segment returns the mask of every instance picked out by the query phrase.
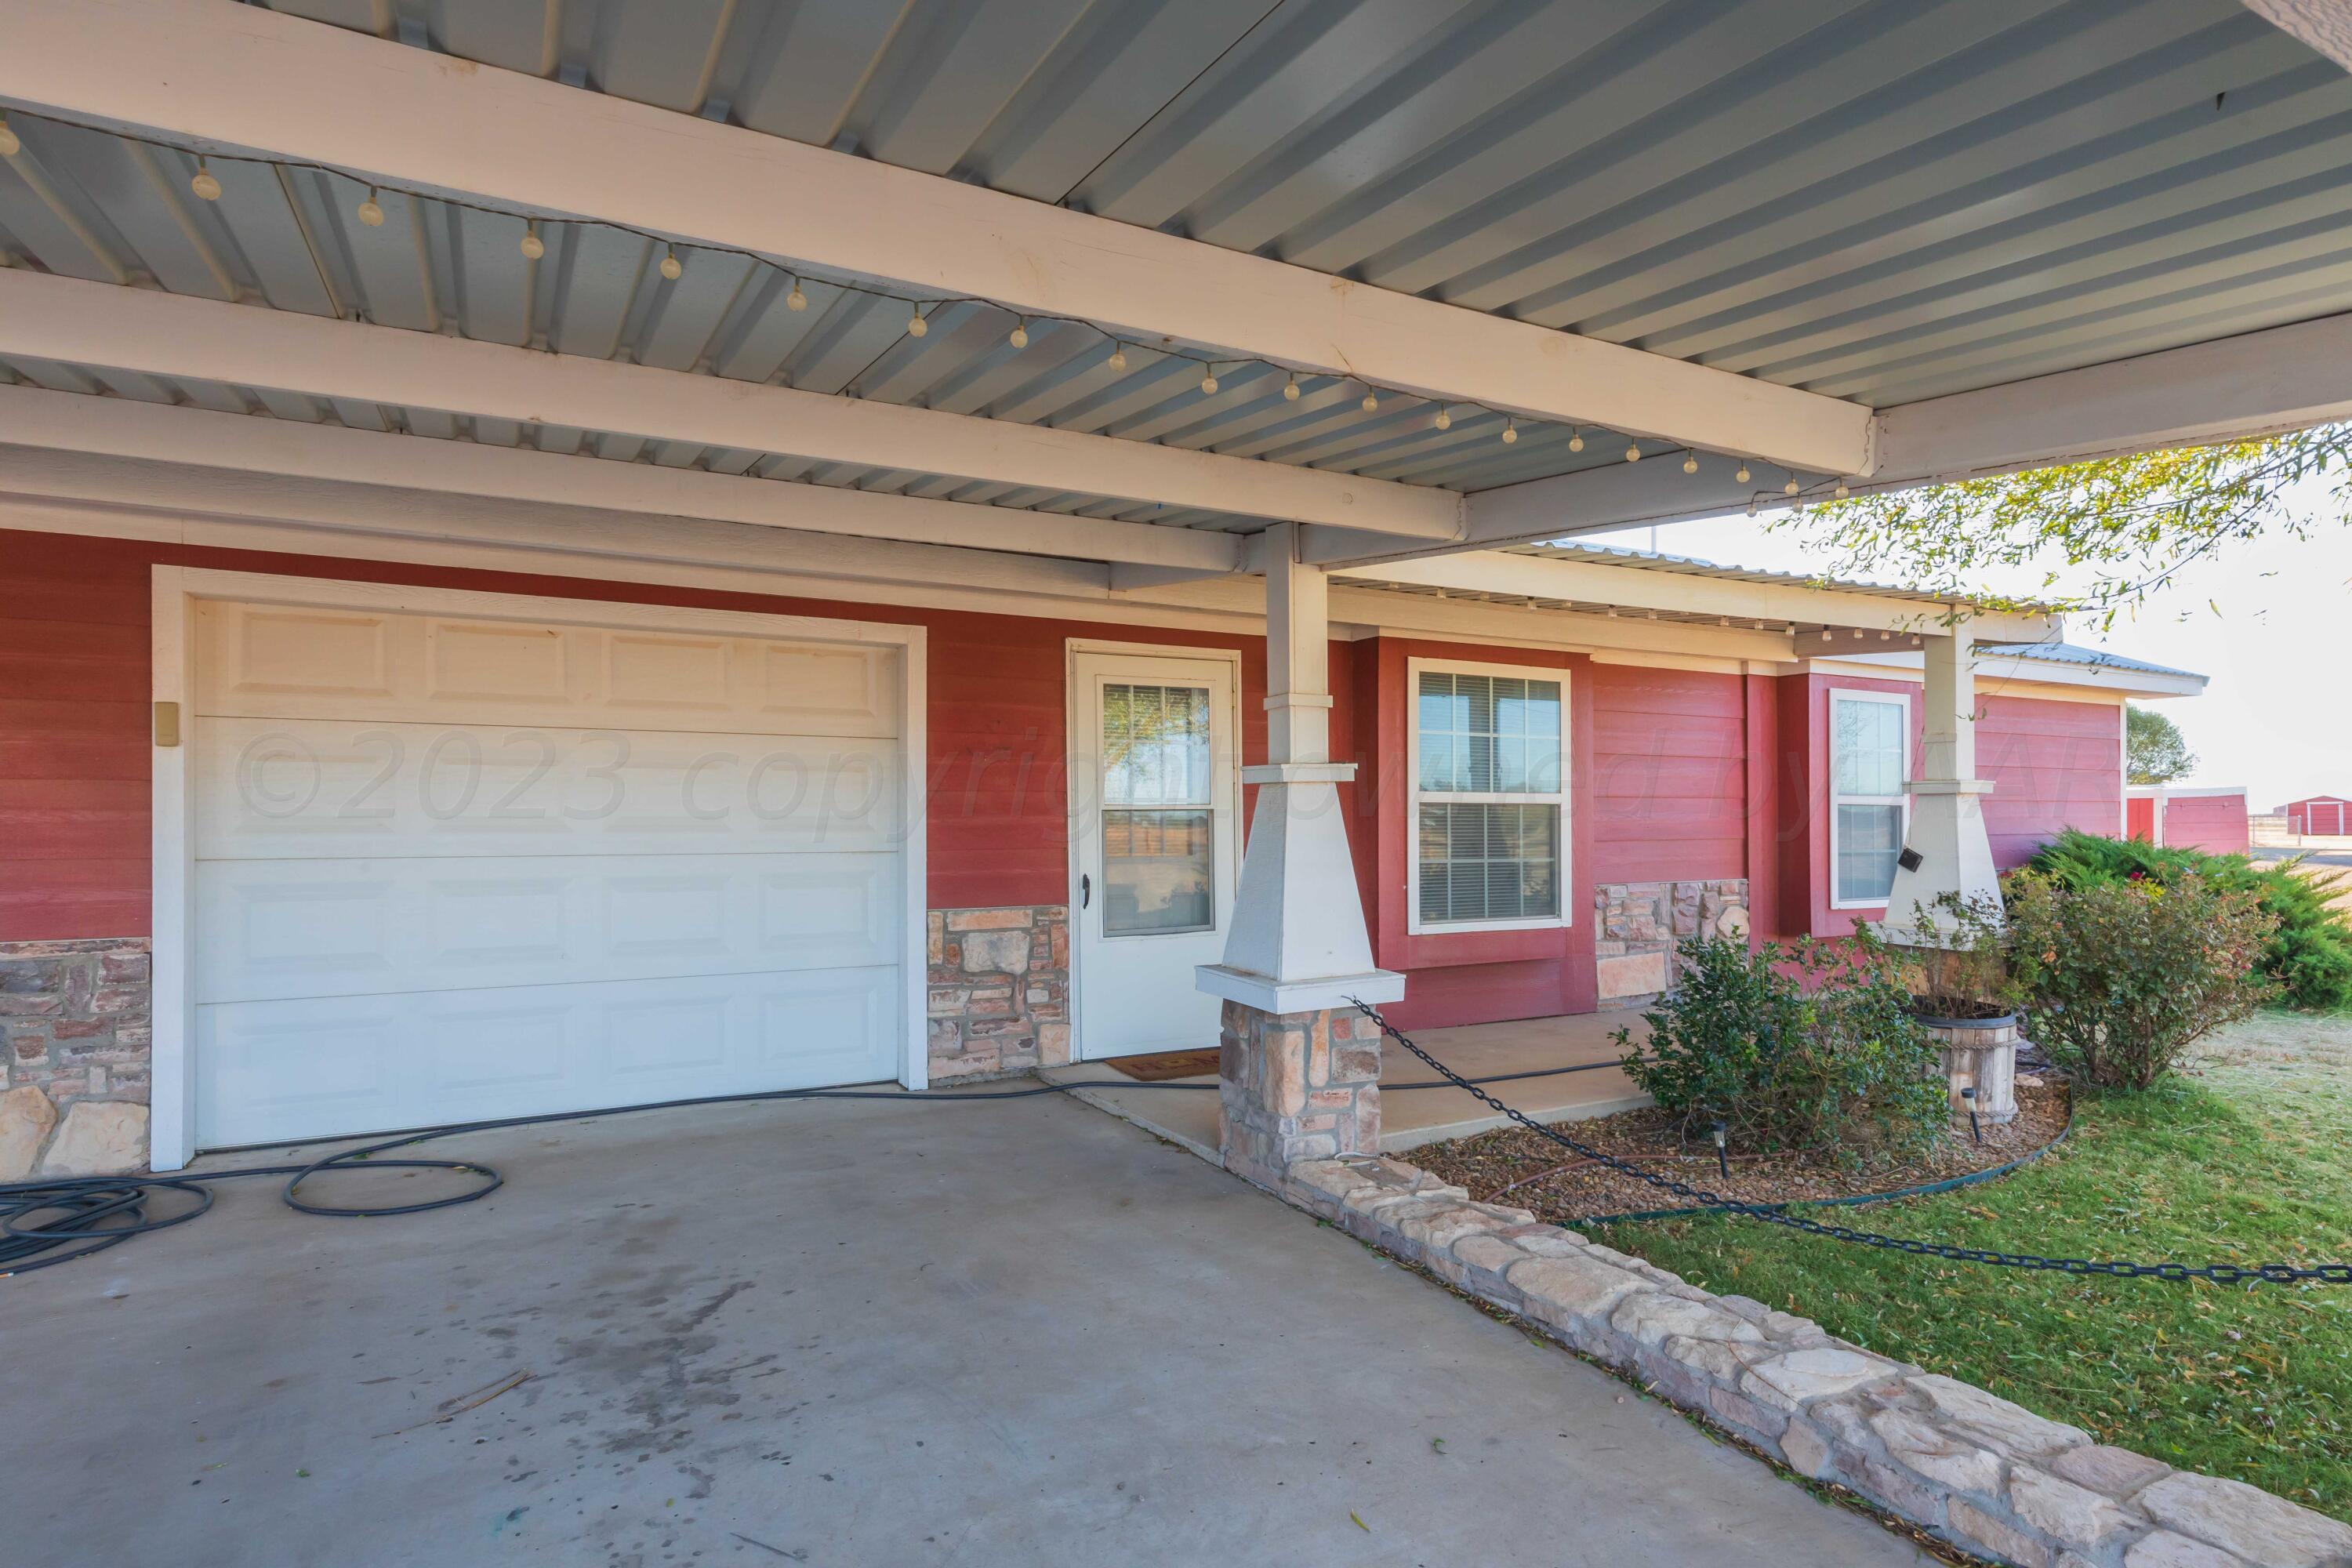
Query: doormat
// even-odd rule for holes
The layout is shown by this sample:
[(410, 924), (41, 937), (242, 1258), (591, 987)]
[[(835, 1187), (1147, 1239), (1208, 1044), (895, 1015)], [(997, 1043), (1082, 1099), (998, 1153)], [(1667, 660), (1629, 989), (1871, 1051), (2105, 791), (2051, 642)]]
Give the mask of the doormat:
[(1143, 1081), (1158, 1081), (1200, 1076), (1215, 1076), (1220, 1070), (1220, 1052), (1214, 1049), (1177, 1051), (1107, 1059), (1104, 1064), (1130, 1078)]

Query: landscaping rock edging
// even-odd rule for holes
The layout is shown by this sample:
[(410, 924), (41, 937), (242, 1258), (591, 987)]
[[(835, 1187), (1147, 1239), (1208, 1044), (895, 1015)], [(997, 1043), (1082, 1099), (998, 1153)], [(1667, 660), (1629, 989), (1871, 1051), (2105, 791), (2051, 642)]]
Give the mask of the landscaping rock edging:
[(1283, 1198), (1526, 1321), (1580, 1352), (1639, 1377), (1654, 1392), (1714, 1423), (1812, 1479), (1833, 1481), (1964, 1550), (2021, 1568), (2352, 1568), (2352, 1528), (2244, 1483), (2174, 1469), (1975, 1388), (1834, 1340), (1814, 1323), (1743, 1297), (1712, 1295), (1660, 1268), (1511, 1207), (1471, 1202), (1465, 1191), (1390, 1156), (1361, 1155), (1291, 1163), (1277, 1188)]

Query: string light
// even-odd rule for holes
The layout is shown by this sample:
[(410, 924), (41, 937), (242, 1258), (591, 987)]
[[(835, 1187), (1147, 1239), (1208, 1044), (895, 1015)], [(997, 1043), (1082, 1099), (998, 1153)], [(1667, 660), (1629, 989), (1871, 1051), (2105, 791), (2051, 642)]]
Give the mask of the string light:
[(1629, 464), (1638, 462), (1641, 458), (1642, 455), (1637, 443), (1630, 442), (1624, 455), (1624, 460)]
[[(445, 194), (404, 191), (414, 199), (436, 201), (446, 207), (484, 213), (505, 218), (524, 216), (528, 227), (519, 247), (526, 259), (536, 262), (545, 257), (545, 241), (536, 232), (536, 219), (504, 207), (457, 199)], [(675, 242), (625, 224), (606, 223), (601, 226), (665, 247), (657, 271), (667, 281), (677, 282), (686, 268)], [(371, 184), (355, 211), (361, 225), (381, 228), (386, 217), (381, 201), (382, 186)], [(231, 161), (264, 164), (280, 171), (299, 171), (339, 177), (341, 172), (319, 163), (295, 159), (252, 158)], [(190, 189), (206, 202), (221, 199), (221, 189), (205, 159), (200, 158)], [(17, 156), (24, 145), (5, 115), (0, 115), (0, 158)], [(109, 131), (121, 140), (184, 154), (188, 150), (170, 141)], [(806, 310), (809, 300), (799, 278), (793, 274), (784, 305), (794, 313)], [(906, 334), (919, 339), (929, 332), (922, 303), (911, 302)], [(773, 266), (756, 253), (721, 245), (698, 244), (691, 248), (717, 251), (751, 262)], [(1205, 365), (1201, 385), (1204, 395), (1218, 388), (1215, 363), (1198, 361)], [(1115, 342), (1107, 363), (1113, 371), (1124, 371), (1129, 365), (1123, 344)], [(1585, 450), (1582, 429), (1571, 425), (1566, 448), (1573, 454)], [(1507, 416), (1499, 438), (1507, 446), (1518, 441), (1516, 416)], [(1452, 428), (1452, 410), (1441, 407), (1433, 414), (1432, 424), (1440, 430)], [(1296, 371), (1287, 374), (1283, 395), (1295, 402), (1300, 392)], [(847, 291), (879, 300), (892, 298), (882, 290), (846, 285)], [(1026, 317), (1021, 319), (1011, 338), (1015, 348), (1027, 346)], [(1369, 387), (1361, 404), (1367, 413), (1377, 410), (1379, 391)], [(1638, 443), (1628, 447), (1627, 461), (1639, 461)], [(995, 301), (975, 299), (969, 301), (932, 301), (996, 305)], [(1792, 497), (1800, 492), (1793, 477), (1786, 489)], [(1738, 469), (1741, 483), (1748, 482), (1746, 462)], [(1696, 456), (1685, 460), (1685, 471), (1695, 471)], [(1174, 358), (1193, 358), (1181, 350), (1171, 350)], [(1097, 331), (1092, 322), (1073, 321)], [(1839, 495), (1847, 493), (1841, 479)]]
[(1841, 500), (1848, 499), (1849, 491), (1849, 487), (1845, 479), (1842, 477), (1837, 479), (1835, 484), (1833, 493), (1836, 499)]
[(1825, 628), (1821, 632), (1821, 641), (1827, 642), (1832, 640), (1832, 634), (1830, 630)]
[(1801, 487), (1798, 479), (1792, 474), (1786, 482), (1783, 488), (1784, 494), (1795, 498), (1800, 492)]
[(1688, 475), (1696, 473), (1699, 466), (1695, 454), (1686, 456), (1682, 468), (1684, 472)]
[(1024, 349), (1029, 345), (1030, 338), (1024, 321), (1017, 323), (1009, 335), (1008, 342), (1012, 347), (1017, 350)]
[(1747, 464), (1743, 461), (1736, 471), (1735, 478), (1736, 482), (1745, 485), (1751, 481), (1751, 473)]
[(1757, 499), (1751, 495), (1747, 504), (1747, 514), (1750, 519), (1758, 516), (1759, 505)]
[(1880, 640), (1885, 641), (1891, 640), (1891, 631), (1883, 629), (1880, 634)]

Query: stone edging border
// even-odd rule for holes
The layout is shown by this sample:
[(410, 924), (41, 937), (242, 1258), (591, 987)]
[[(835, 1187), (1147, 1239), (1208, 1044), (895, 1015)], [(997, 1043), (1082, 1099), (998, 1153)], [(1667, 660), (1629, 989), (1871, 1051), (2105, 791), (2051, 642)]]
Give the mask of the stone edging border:
[(2245, 1483), (2185, 1471), (2112, 1446), (1974, 1387), (1835, 1341), (1814, 1323), (1741, 1297), (1716, 1297), (1662, 1269), (1516, 1209), (1470, 1201), (1465, 1191), (1390, 1156), (1356, 1155), (1290, 1163), (1276, 1188), (1285, 1199), (1513, 1314), (1580, 1352), (1636, 1375), (1655, 1391), (1812, 1479), (1833, 1481), (1962, 1549), (2021, 1568), (2352, 1568), (2352, 1528)]

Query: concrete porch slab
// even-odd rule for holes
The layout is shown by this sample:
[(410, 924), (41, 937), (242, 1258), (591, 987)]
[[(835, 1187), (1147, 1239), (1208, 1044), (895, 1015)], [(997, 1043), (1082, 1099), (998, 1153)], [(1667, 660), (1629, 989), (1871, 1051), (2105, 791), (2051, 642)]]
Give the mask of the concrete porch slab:
[[(1612, 1063), (1622, 1054), (1611, 1037), (1620, 1027), (1630, 1027), (1636, 1045), (1647, 1037), (1647, 1026), (1638, 1015), (1601, 1013), (1410, 1031), (1415, 1042), (1464, 1076), (1475, 1079), (1586, 1064)], [(1051, 1081), (1081, 1085), (1077, 1097), (1215, 1162), (1220, 1137), (1216, 1095), (1147, 1088), (1099, 1063), (1048, 1070)], [(1450, 1089), (1386, 1092), (1392, 1085), (1431, 1082), (1436, 1075), (1392, 1042), (1385, 1041), (1382, 1060), (1382, 1152), (1397, 1152), (1508, 1124), (1465, 1091)], [(1579, 1121), (1636, 1108), (1650, 1102), (1620, 1068), (1611, 1068), (1487, 1085), (1490, 1093), (1541, 1122)], [(1213, 1086), (1213, 1076), (1175, 1081)]]
[[(1830, 1507), (1602, 1373), (1481, 1313), (1335, 1229), (1097, 1112), (1049, 1097), (968, 1107), (845, 1101), (701, 1108), (476, 1135), (436, 1149), (496, 1163), (509, 1184), (480, 1205), (399, 1219), (331, 1220), (286, 1211), (269, 1181), (229, 1184), (212, 1215), (81, 1262), (0, 1282), (0, 1340), (19, 1352), (0, 1389), (0, 1471), (8, 1477), (10, 1563), (211, 1568), (298, 1563), (439, 1568), (472, 1563), (1062, 1565), (1279, 1563), (1299, 1568), (1473, 1563), (1924, 1564), (1926, 1557), (1868, 1521)], [(472, 1409), (453, 1407), (525, 1372), (530, 1377)], [(437, 1178), (378, 1175), (409, 1196)]]

